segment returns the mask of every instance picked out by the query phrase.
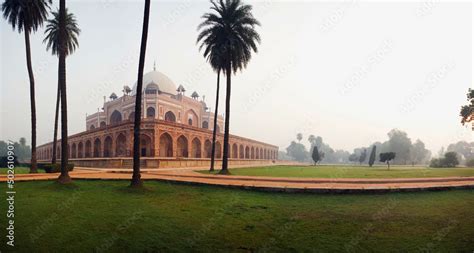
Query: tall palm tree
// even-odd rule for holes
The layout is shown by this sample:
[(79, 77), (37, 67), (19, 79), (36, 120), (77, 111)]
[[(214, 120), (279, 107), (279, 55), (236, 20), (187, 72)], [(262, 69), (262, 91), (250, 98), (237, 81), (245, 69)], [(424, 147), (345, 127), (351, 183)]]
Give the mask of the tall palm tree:
[[(204, 39), (206, 35), (206, 29), (198, 35), (197, 43), (202, 42), (198, 50), (205, 48), (203, 55), (210, 64), (213, 70), (217, 72), (217, 83), (216, 96), (214, 116), (213, 127), (213, 134), (212, 143), (211, 158), (210, 171), (214, 171), (215, 155), (215, 149), (217, 129), (218, 107), (219, 103), (220, 81), (220, 75), (221, 71), (225, 71), (225, 62), (223, 56), (223, 51), (225, 48), (221, 45), (226, 45), (218, 40), (218, 38), (208, 37)], [(207, 25), (207, 19), (205, 14), (203, 17), (206, 20), (198, 26), (198, 30)]]
[(224, 66), (226, 77), (226, 98), (225, 119), (224, 146), (222, 166), (221, 174), (229, 174), (228, 167), (229, 143), (230, 110), (231, 90), (231, 78), (232, 74), (246, 67), (251, 58), (252, 52), (257, 52), (257, 43), (260, 43), (260, 37), (255, 28), (260, 25), (259, 21), (254, 18), (252, 12), (252, 6), (244, 4), (239, 0), (219, 0), (219, 2), (211, 1), (212, 6), (211, 9), (216, 13), (207, 13), (202, 17), (206, 20), (199, 26), (204, 29), (201, 33), (202, 38), (206, 41), (218, 41), (221, 55), (224, 60)]
[[(47, 50), (51, 49), (53, 55), (59, 55), (59, 12), (52, 12), (53, 16), (53, 19), (49, 19), (46, 28), (45, 32), (46, 36), (43, 42), (47, 44)], [(76, 19), (72, 13), (68, 13), (68, 11), (66, 8), (66, 43), (67, 45), (65, 54), (67, 56), (73, 53), (79, 45), (77, 37), (79, 36), (80, 30), (77, 25)], [(52, 163), (55, 164), (56, 162), (57, 137), (58, 125), (59, 112), (60, 96), (60, 85), (58, 81), (56, 102), (55, 117), (54, 127), (53, 144)]]
[(19, 33), (24, 32), (27, 68), (29, 77), (30, 85), (31, 122), (31, 134), (32, 138), (31, 143), (31, 162), (30, 173), (37, 173), (36, 144), (36, 120), (35, 83), (31, 58), (30, 39), (29, 37), (31, 32), (35, 32), (43, 23), (47, 17), (51, 2), (51, 0), (38, 0), (34, 1), (28, 0), (5, 0), (2, 5), (2, 10), (4, 18), (11, 24), (13, 29), (17, 29)]
[(66, 22), (67, 18), (66, 9), (66, 5), (65, 0), (60, 0), (59, 9), (58, 28), (59, 26), (58, 35), (58, 47), (59, 51), (58, 53), (59, 57), (58, 70), (58, 80), (60, 87), (61, 116), (61, 173), (58, 178), (58, 182), (62, 184), (66, 184), (72, 181), (68, 173), (68, 154), (69, 156), (68, 147), (68, 128), (67, 105), (66, 73), (66, 58), (68, 49), (67, 38), (67, 26)]
[(144, 14), (141, 43), (140, 52), (139, 64), (138, 69), (138, 76), (136, 93), (135, 110), (134, 130), (133, 153), (133, 173), (131, 183), (131, 187), (141, 187), (142, 185), (140, 170), (140, 135), (141, 113), (142, 92), (143, 82), (143, 76), (147, 42), (148, 30), (149, 19), (150, 5), (150, 0), (145, 0)]

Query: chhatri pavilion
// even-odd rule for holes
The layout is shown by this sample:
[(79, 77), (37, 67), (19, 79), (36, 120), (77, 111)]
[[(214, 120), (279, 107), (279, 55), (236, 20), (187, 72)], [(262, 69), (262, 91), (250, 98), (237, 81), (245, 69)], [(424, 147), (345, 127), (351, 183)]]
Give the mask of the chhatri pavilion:
[[(142, 166), (151, 168), (172, 167), (185, 167), (208, 166), (210, 162), (214, 114), (200, 97), (197, 92), (193, 92), (190, 97), (185, 95), (186, 89), (181, 85), (177, 87), (171, 79), (155, 69), (143, 76), (142, 103), (141, 144), (140, 151), (142, 158), (141, 162)], [(94, 167), (132, 167), (134, 109), (137, 86), (136, 82), (132, 89), (125, 86), (123, 96), (111, 95), (109, 101), (104, 101), (102, 110), (86, 117), (86, 131), (69, 136), (68, 144), (69, 160), (77, 166)], [(277, 159), (278, 147), (273, 145), (234, 135), (230, 135), (229, 165), (261, 164), (269, 163)], [(219, 166), (223, 151), (223, 130), (224, 120), (222, 116), (218, 116), (217, 120), (216, 161)], [(52, 142), (37, 147), (38, 161), (47, 161), (52, 158)], [(58, 140), (57, 155), (60, 160), (60, 140)]]

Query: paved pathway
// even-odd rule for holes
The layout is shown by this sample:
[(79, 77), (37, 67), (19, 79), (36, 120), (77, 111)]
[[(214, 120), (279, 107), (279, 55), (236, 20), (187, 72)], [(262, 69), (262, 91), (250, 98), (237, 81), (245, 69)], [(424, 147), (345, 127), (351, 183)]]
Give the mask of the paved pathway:
[[(186, 169), (144, 169), (142, 172), (142, 179), (147, 180), (155, 180), (200, 185), (215, 185), (236, 188), (283, 192), (319, 192), (342, 193), (354, 193), (369, 192), (376, 193), (406, 191), (443, 190), (458, 188), (467, 188), (474, 189), (474, 177), (401, 178), (393, 179), (368, 179), (346, 178), (292, 178), (270, 177), (212, 175), (199, 173), (195, 171)], [(69, 174), (74, 179), (103, 180), (130, 180), (131, 176), (131, 169), (110, 169), (106, 170), (102, 169), (81, 168), (79, 167)], [(54, 180), (58, 177), (58, 173), (52, 174), (40, 174), (21, 174), (15, 175), (15, 181)], [(6, 175), (0, 175), (0, 181), (7, 181)]]

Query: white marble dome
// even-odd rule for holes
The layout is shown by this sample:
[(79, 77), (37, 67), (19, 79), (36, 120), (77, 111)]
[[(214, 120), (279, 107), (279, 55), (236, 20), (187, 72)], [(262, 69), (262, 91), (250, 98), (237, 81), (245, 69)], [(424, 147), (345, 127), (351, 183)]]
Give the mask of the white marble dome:
[[(177, 88), (173, 81), (167, 76), (164, 74), (158, 71), (155, 70), (144, 74), (143, 79), (143, 84), (142, 91), (146, 89), (147, 85), (151, 84), (152, 83), (156, 84), (158, 87), (159, 91), (171, 94), (176, 94), (176, 90)], [(132, 90), (132, 95), (136, 95), (137, 83), (136, 81), (135, 83)]]

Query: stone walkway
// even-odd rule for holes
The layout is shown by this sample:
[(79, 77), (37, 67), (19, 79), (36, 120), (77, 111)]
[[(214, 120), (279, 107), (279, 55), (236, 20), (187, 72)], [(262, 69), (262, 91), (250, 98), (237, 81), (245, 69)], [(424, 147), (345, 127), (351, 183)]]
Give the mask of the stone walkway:
[[(278, 192), (302, 192), (325, 193), (376, 193), (433, 190), (443, 190), (459, 188), (465, 189), (469, 188), (474, 190), (474, 177), (412, 178), (382, 179), (331, 178), (292, 178), (270, 177), (238, 176), (212, 175), (199, 173), (190, 169), (142, 169), (142, 179), (147, 180), (154, 180), (197, 185), (212, 185), (236, 188)], [(99, 180), (131, 180), (131, 169), (109, 169), (79, 168), (70, 173), (72, 179)], [(19, 174), (15, 175), (15, 181), (55, 180), (58, 177), (58, 173), (52, 174), (40, 174)], [(0, 175), (0, 181), (4, 183), (7, 179), (7, 175)]]

